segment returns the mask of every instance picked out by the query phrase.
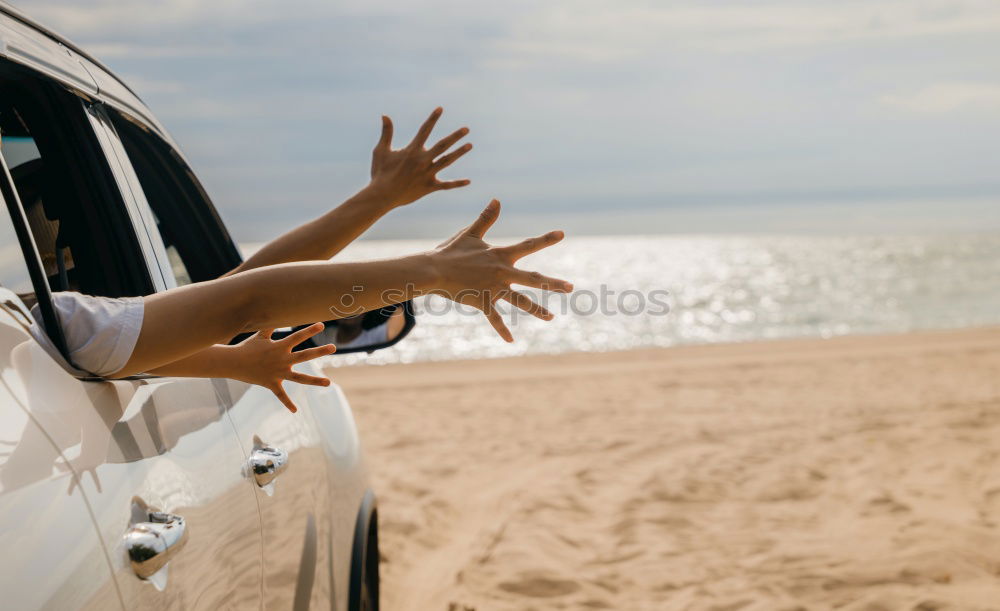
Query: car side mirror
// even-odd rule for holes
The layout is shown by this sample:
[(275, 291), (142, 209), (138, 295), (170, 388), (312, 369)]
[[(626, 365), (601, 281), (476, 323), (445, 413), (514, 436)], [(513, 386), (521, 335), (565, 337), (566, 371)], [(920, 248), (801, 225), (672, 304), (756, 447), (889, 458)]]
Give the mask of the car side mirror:
[(325, 322), (325, 329), (315, 336), (296, 347), (296, 350), (333, 343), (337, 348), (336, 354), (343, 354), (359, 352), (371, 352), (392, 346), (403, 339), (416, 324), (411, 300), (403, 303), (385, 307), (358, 315)]

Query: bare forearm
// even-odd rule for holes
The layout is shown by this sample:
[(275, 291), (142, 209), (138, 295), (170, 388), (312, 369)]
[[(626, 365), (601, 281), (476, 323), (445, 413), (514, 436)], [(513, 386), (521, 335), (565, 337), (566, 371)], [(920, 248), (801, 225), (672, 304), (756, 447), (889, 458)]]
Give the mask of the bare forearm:
[(162, 376), (187, 377), (222, 378), (232, 378), (239, 373), (240, 367), (238, 362), (238, 350), (235, 346), (219, 345), (214, 345), (176, 361), (161, 366), (145, 372)]
[(225, 275), (227, 276), (265, 266), (300, 261), (324, 261), (330, 259), (366, 231), (373, 224), (393, 208), (392, 202), (375, 188), (368, 186), (326, 214), (294, 229), (268, 243), (239, 266)]
[(351, 263), (307, 262), (269, 266), (206, 282), (189, 285), (147, 297), (141, 333), (130, 361), (115, 377), (121, 377), (151, 370), (185, 358), (212, 345), (225, 343), (241, 332), (297, 325), (355, 314), (406, 300), (436, 290), (440, 278), (428, 254), (420, 254), (396, 259)]
[(439, 288), (440, 276), (429, 254), (418, 254), (400, 258), (350, 263), (310, 262), (284, 264), (253, 270), (225, 279), (230, 284), (228, 291), (252, 296), (245, 311), (247, 330), (298, 325), (320, 320), (343, 318), (411, 299)]

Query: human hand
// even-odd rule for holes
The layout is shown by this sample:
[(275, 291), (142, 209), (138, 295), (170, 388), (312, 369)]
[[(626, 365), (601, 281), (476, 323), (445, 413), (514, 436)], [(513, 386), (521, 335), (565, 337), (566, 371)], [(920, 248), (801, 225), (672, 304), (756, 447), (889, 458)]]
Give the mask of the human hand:
[(573, 285), (566, 281), (516, 268), (513, 264), (523, 257), (558, 243), (564, 236), (563, 231), (555, 231), (508, 246), (500, 247), (490, 245), (483, 240), (485, 233), (499, 217), (501, 203), (494, 199), (487, 206), (476, 221), (439, 246), (431, 255), (442, 281), (441, 287), (432, 292), (482, 311), (498, 334), (507, 342), (513, 342), (513, 337), (494, 304), (503, 299), (518, 308), (543, 320), (552, 320), (552, 314), (525, 294), (512, 289), (510, 285), (515, 284), (566, 293), (573, 291)]
[(447, 151), (469, 132), (468, 128), (462, 127), (429, 148), (425, 148), (426, 142), (443, 111), (438, 106), (420, 128), (412, 141), (404, 149), (392, 150), (393, 123), (388, 116), (382, 116), (382, 135), (373, 152), (370, 190), (393, 207), (408, 204), (434, 191), (451, 189), (465, 186), (471, 183), (467, 179), (443, 181), (437, 179), (436, 174), (453, 163), (473, 148), (469, 142), (449, 152)]
[(232, 377), (238, 380), (268, 388), (293, 414), (297, 408), (281, 385), (286, 381), (315, 386), (329, 386), (331, 382), (328, 378), (304, 374), (292, 370), (293, 365), (334, 353), (337, 348), (330, 344), (295, 352), (291, 350), (298, 344), (316, 335), (324, 329), (323, 323), (316, 323), (279, 340), (271, 340), (274, 329), (263, 329), (231, 348), (237, 356), (236, 360), (238, 364)]

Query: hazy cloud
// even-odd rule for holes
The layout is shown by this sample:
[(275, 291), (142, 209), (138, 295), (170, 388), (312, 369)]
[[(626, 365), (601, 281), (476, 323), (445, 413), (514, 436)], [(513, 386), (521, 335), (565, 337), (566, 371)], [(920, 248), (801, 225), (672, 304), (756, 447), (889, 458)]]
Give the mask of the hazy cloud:
[[(447, 107), (441, 130), (469, 124), (476, 150), (449, 174), (473, 178), (472, 188), (433, 197), (384, 220), (375, 235), (448, 234), (494, 195), (503, 199), (512, 225), (545, 215), (572, 215), (577, 226), (601, 228), (606, 221), (585, 222), (626, 210), (636, 231), (654, 233), (663, 211), (774, 205), (785, 209), (838, 199), (979, 197), (1000, 194), (995, 160), (1000, 131), (1000, 4), (993, 0), (771, 1), (514, 0), (507, 2), (356, 0), (221, 1), (37, 0), (22, 8), (90, 50), (130, 81), (179, 141), (239, 237), (265, 238), (331, 206), (364, 183), (381, 112), (394, 115), (402, 138), (438, 103)], [(733, 214), (703, 213), (723, 231), (741, 229)], [(938, 226), (926, 205), (919, 209), (929, 227)]]
[(919, 113), (940, 113), (958, 111), (970, 111), (980, 110), (992, 113), (1000, 113), (1000, 83), (937, 83), (909, 94), (888, 94), (882, 98), (885, 103), (891, 106)]

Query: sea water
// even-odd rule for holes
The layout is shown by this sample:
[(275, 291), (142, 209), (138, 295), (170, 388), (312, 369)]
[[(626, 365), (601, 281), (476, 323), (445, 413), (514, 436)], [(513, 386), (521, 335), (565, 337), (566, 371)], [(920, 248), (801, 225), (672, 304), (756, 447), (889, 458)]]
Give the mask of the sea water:
[[(503, 308), (516, 341), (510, 345), (501, 340), (481, 314), (434, 296), (416, 300), (418, 325), (403, 342), (370, 355), (331, 356), (334, 365), (373, 364), (622, 349), (784, 338), (819, 337), (956, 328), (1000, 324), (1000, 234), (949, 235), (935, 236), (614, 236), (569, 238), (557, 246), (522, 260), (519, 266), (573, 281), (577, 290), (571, 297), (525, 290), (546, 303), (557, 317), (549, 323)], [(435, 242), (418, 240), (356, 241), (337, 260), (380, 258), (430, 249)]]

